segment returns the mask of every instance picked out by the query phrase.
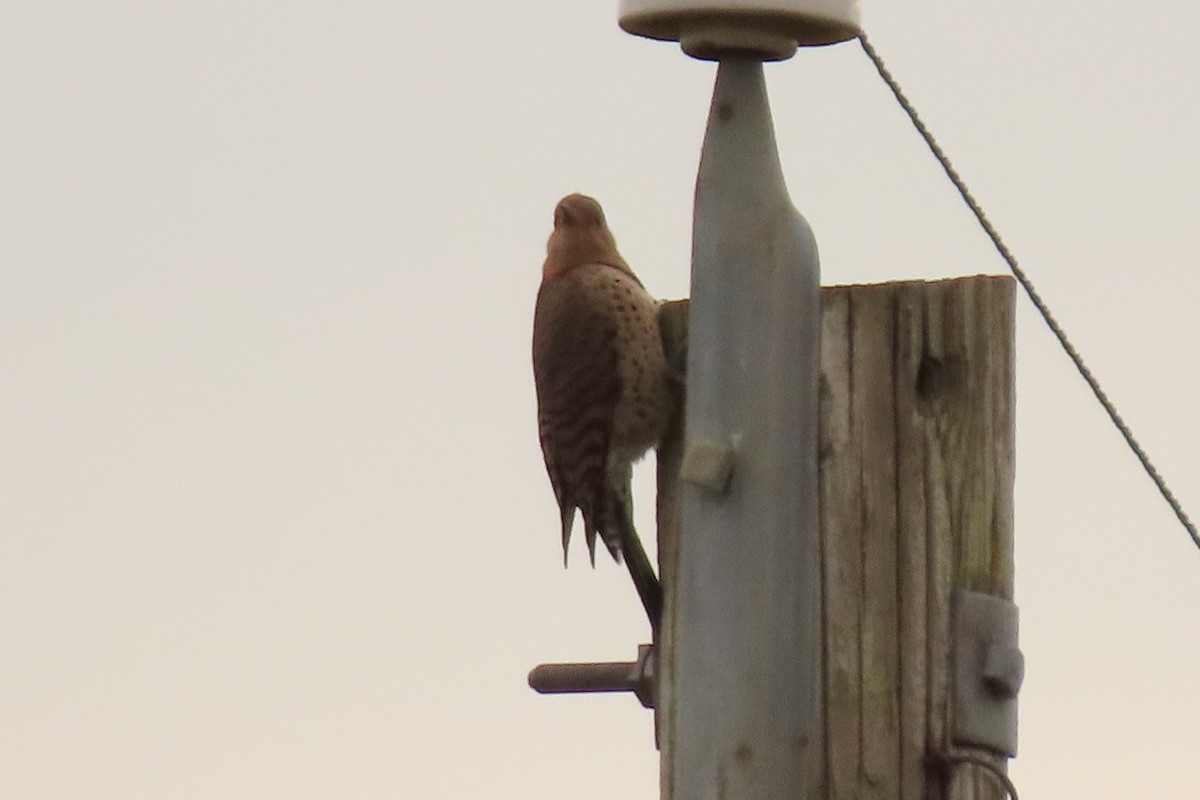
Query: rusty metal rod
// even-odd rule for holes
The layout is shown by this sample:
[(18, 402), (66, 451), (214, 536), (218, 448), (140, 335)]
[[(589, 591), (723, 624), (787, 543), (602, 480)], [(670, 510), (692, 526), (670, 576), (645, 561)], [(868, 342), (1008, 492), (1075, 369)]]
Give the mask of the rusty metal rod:
[(531, 688), (542, 694), (598, 692), (616, 692), (633, 691), (638, 664), (634, 662), (601, 662), (597, 663), (562, 663), (540, 664), (529, 672), (528, 681)]

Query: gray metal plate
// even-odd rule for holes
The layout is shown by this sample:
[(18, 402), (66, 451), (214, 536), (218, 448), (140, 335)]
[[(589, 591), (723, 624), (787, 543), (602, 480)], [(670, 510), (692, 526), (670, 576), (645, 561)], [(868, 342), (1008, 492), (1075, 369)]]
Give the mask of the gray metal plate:
[(1018, 720), (1017, 696), (1024, 674), (1024, 659), (1018, 647), (1018, 608), (1005, 598), (959, 589), (954, 592), (954, 711), (953, 737), (956, 744), (992, 749), (1009, 757), (1016, 756)]

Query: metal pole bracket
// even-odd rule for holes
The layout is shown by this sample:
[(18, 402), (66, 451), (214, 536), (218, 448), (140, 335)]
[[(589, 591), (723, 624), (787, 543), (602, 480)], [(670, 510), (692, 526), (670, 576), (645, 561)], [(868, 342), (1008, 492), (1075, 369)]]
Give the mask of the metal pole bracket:
[(542, 694), (615, 692), (632, 692), (646, 708), (655, 709), (656, 692), (653, 645), (643, 644), (638, 647), (638, 659), (634, 662), (560, 663), (541, 664), (529, 672), (528, 681), (531, 688)]
[(1018, 646), (1018, 610), (1016, 605), (1001, 597), (960, 589), (954, 591), (954, 690), (953, 737), (956, 744), (990, 749), (1010, 757), (1016, 756), (1018, 719), (1016, 698), (1024, 677), (1024, 658)]

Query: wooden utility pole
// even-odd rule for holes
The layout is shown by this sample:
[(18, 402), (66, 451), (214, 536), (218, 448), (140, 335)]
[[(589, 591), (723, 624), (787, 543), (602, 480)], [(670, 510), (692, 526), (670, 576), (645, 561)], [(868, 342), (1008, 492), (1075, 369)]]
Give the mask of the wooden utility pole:
[[(1006, 796), (1001, 780), (979, 762), (1004, 772), (1007, 755), (1015, 754), (1015, 697), (1022, 671), (1011, 602), (1013, 587), (1012, 491), (1014, 472), (1014, 284), (1012, 279), (982, 276), (954, 280), (824, 288), (822, 294), (820, 457), (824, 645), (823, 649), (824, 797), (833, 800), (853, 798), (991, 800)], [(660, 741), (663, 747), (663, 800), (690, 800), (671, 793), (677, 630), (673, 624), (680, 550), (692, 543), (679, 536), (678, 475), (682, 430), (660, 451), (659, 556), (666, 597), (665, 625), (658, 645)], [(663, 320), (680, 319), (686, 308), (670, 307)], [(680, 323), (666, 323), (667, 331), (680, 331)]]
[[(995, 778), (967, 768), (938, 771), (934, 766), (962, 750), (955, 726), (955, 657), (967, 659), (970, 642), (954, 642), (955, 590), (973, 591), (1011, 601), (1013, 588), (1012, 499), (1014, 460), (1014, 282), (1007, 278), (978, 277), (933, 283), (904, 283), (827, 289), (823, 302), (821, 479), (824, 568), (828, 798), (1004, 797)], [(1005, 763), (988, 749), (979, 751), (1001, 769)], [(948, 793), (935, 791), (944, 779), (951, 779)]]

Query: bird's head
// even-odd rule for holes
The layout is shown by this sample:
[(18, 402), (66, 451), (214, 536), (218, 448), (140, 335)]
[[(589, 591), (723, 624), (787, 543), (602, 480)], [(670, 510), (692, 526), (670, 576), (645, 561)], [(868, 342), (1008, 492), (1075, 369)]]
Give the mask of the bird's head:
[(547, 256), (543, 270), (543, 278), (552, 278), (585, 264), (604, 264), (629, 272), (628, 266), (617, 250), (614, 239), (607, 225), (603, 210), (595, 199), (581, 194), (571, 194), (559, 201), (554, 212), (554, 227), (547, 244)]

